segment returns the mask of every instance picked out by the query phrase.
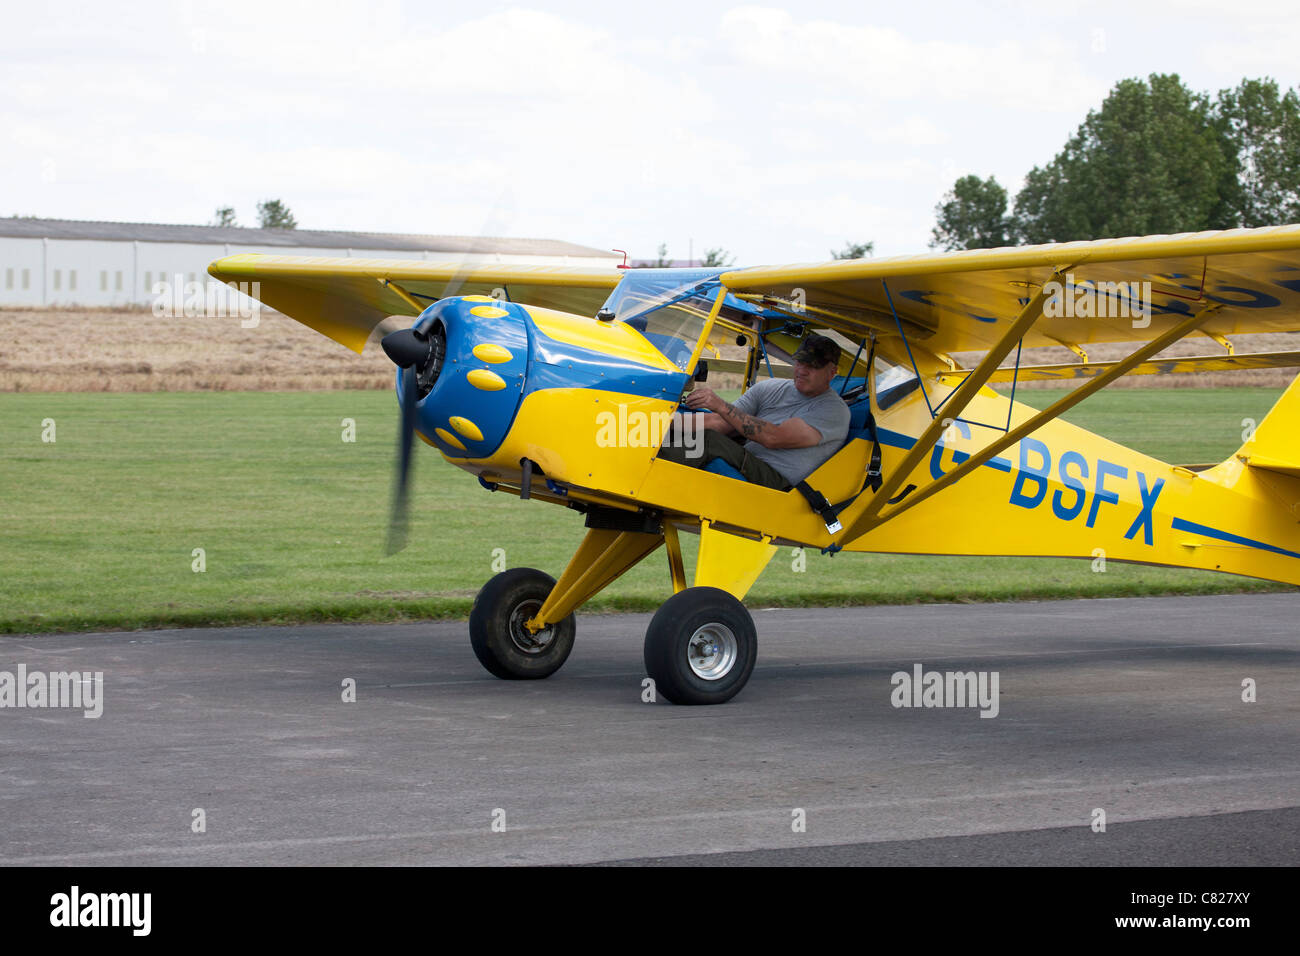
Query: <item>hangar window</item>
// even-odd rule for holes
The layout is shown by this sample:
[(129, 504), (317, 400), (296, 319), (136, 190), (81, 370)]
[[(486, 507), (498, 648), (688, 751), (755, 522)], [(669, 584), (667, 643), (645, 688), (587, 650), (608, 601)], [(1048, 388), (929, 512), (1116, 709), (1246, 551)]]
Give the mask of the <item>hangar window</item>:
[(100, 291), (108, 291), (108, 274), (106, 270), (101, 270), (100, 275)]
[(152, 293), (153, 291), (152, 272), (148, 271), (144, 273), (143, 282), (144, 291)]
[(123, 274), (120, 270), (115, 273), (115, 287), (116, 291), (122, 291), (123, 287)]
[(77, 290), (76, 281), (77, 275), (76, 270), (69, 270), (69, 290)]
[(60, 290), (61, 286), (62, 274), (61, 270), (55, 269), (57, 270), (53, 270), (53, 289)]
[(11, 268), (6, 269), (6, 289), (13, 289), (14, 285), (14, 270)]
[(26, 290), (30, 288), (30, 269), (22, 269), (22, 289)]

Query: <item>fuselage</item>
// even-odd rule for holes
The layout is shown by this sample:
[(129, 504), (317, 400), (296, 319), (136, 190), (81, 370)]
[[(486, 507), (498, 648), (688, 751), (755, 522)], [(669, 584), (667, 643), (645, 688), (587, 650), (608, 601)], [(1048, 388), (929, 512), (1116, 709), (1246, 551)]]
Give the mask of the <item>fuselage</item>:
[[(442, 327), (447, 337), (446, 358), (430, 391), (419, 401), (417, 432), (451, 463), (477, 476), (486, 487), (519, 491), (531, 470), (528, 494), (541, 501), (657, 512), (682, 530), (697, 530), (702, 520), (723, 531), (780, 544), (861, 551), (936, 554), (1069, 556), (1203, 568), (1300, 583), (1300, 527), (1280, 499), (1296, 492), (1285, 477), (1263, 475), (1234, 459), (1201, 472), (1160, 461), (1055, 418), (910, 510), (879, 521), (854, 538), (833, 535), (797, 490), (783, 492), (657, 458), (666, 430), (691, 377), (650, 334), (629, 324), (471, 296), (441, 300), (419, 317), (416, 328)], [(894, 355), (885, 346), (881, 359), (915, 368), (919, 385), (882, 407), (872, 381), (860, 401), (869, 404), (887, 475), (903, 461), (956, 386), (941, 359), (920, 349)], [(985, 386), (899, 486), (894, 505), (941, 477), (992, 441), (1039, 413)], [(841, 515), (845, 528), (868, 505), (870, 491), (857, 497), (871, 450), (870, 435), (860, 429), (807, 480), (832, 502), (850, 502)]]

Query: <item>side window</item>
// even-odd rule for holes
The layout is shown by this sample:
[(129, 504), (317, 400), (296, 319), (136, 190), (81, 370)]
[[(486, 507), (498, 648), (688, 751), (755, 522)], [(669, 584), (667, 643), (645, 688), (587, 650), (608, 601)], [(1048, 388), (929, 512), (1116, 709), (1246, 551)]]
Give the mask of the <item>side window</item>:
[(874, 391), (877, 407), (883, 410), (889, 407), (916, 389), (921, 382), (910, 365), (896, 365), (877, 354), (875, 361)]

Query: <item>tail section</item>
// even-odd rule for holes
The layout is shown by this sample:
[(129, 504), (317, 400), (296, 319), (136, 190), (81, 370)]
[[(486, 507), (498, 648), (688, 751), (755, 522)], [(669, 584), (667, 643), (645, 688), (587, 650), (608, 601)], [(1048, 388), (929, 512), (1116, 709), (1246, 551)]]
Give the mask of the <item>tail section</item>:
[(1300, 479), (1300, 376), (1296, 377), (1252, 435), (1234, 455), (1240, 461), (1253, 469), (1271, 472)]

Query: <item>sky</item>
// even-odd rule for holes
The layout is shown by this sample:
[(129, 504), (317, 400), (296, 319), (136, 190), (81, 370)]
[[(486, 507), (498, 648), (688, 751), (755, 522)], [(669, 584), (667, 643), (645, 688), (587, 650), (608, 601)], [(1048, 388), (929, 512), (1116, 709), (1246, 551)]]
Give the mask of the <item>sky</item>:
[(1013, 196), (1031, 167), (1047, 163), (1118, 80), (1177, 72), (1191, 89), (1213, 93), (1251, 77), (1274, 77), (1282, 87), (1300, 87), (1300, 4), (1287, 0), (896, 2), (753, 4), (695, 2), (599, 3), (284, 2), (26, 3), (0, 0), (0, 215), (206, 224), (219, 206), (234, 206), (240, 225), (256, 225), (256, 202), (277, 197), (290, 206), (301, 228), (553, 238), (652, 259), (661, 241), (675, 259), (722, 247), (741, 265), (821, 261), (848, 242), (874, 241), (876, 256), (926, 252), (941, 197), (961, 175), (995, 176)]

